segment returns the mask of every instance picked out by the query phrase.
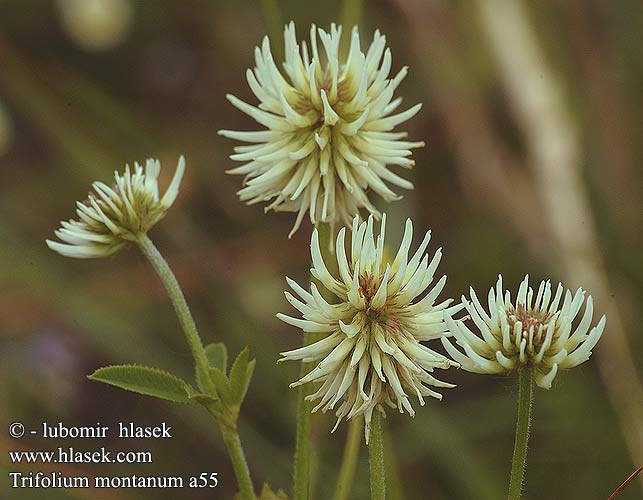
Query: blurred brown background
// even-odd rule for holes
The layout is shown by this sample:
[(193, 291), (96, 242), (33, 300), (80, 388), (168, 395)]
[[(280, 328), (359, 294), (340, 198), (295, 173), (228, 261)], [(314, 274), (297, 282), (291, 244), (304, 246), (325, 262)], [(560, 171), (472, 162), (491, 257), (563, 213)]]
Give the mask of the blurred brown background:
[[(93, 180), (109, 181), (114, 170), (151, 156), (160, 158), (166, 183), (181, 152), (187, 156), (188, 169), (177, 204), (151, 235), (178, 275), (206, 342), (223, 340), (234, 354), (247, 344), (259, 361), (242, 414), (241, 433), (257, 487), (265, 481), (289, 491), (294, 434), (295, 391), (286, 389), (299, 370), (294, 364), (276, 366), (278, 352), (301, 343), (301, 332), (276, 320), (274, 313), (291, 310), (282, 295), (285, 275), (307, 282), (309, 223), (290, 241), (285, 239), (294, 218), (289, 214), (264, 214), (260, 206), (246, 207), (235, 198), (242, 179), (225, 174), (234, 142), (215, 135), (219, 128), (250, 130), (259, 127), (224, 100), (228, 91), (255, 104), (243, 74), (253, 63), (253, 50), (266, 33), (273, 35), (274, 58), (280, 60), (282, 23), (293, 19), (302, 38), (313, 22), (323, 27), (342, 18), (359, 22), (364, 45), (379, 27), (393, 52), (393, 72), (408, 64), (410, 72), (398, 91), (408, 105), (423, 101), (422, 112), (401, 128), (428, 146), (415, 152), (416, 168), (409, 174), (417, 189), (388, 207), (390, 244), (398, 244), (403, 220), (411, 215), (418, 232), (433, 228), (432, 248), (444, 247), (441, 271), (450, 276), (444, 296), (458, 297), (472, 285), (483, 295), (501, 273), (512, 290), (524, 275), (586, 288), (595, 298), (596, 309), (608, 314), (607, 328), (590, 362), (558, 376), (551, 391), (536, 390), (534, 429), (528, 462), (526, 499), (605, 499), (643, 460), (642, 336), (643, 144), (643, 8), (637, 0), (467, 1), (377, 0), (362, 2), (329, 2), (270, 1), (0, 0), (0, 401), (0, 498), (192, 499), (231, 498), (236, 488), (218, 433), (204, 412), (142, 397), (88, 381), (85, 375), (108, 363), (139, 362), (190, 377), (190, 357), (173, 312), (153, 271), (133, 248), (112, 259), (85, 261), (68, 260), (48, 250), (44, 243), (61, 220), (74, 216), (74, 201), (84, 198)], [(492, 500), (504, 497), (513, 440), (517, 380), (480, 376), (452, 370), (442, 377), (459, 385), (419, 410), (415, 419), (389, 412), (390, 498)], [(69, 475), (187, 475), (218, 470), (222, 483), (215, 492), (143, 490), (16, 491), (7, 487), (9, 470), (52, 470), (46, 467), (19, 467), (9, 464), (6, 449), (50, 449), (56, 446), (153, 450), (153, 465), (76, 465), (57, 468)], [(11, 440), (4, 429), (15, 420), (35, 427), (43, 421), (80, 425), (113, 424), (121, 420), (152, 426), (164, 420), (174, 427), (174, 439), (162, 441), (42, 441), (32, 437)], [(347, 426), (329, 437), (333, 416), (317, 418), (317, 499), (331, 498)], [(368, 466), (362, 452), (353, 498), (368, 498)], [(621, 493), (619, 500), (641, 499), (641, 481)]]

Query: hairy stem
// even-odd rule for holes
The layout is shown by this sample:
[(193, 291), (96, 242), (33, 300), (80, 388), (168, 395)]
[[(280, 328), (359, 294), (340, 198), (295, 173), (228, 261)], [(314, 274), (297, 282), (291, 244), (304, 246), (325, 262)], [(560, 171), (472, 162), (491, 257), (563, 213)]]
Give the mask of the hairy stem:
[(152, 241), (146, 234), (141, 234), (137, 241), (142, 252), (151, 263), (161, 280), (173, 305), (181, 326), (186, 338), (195, 362), (195, 366), (197, 382), (200, 388), (212, 395), (216, 395), (216, 390), (209, 376), (209, 367), (206, 354), (196, 326), (183, 293), (173, 272)]
[(334, 500), (348, 500), (350, 497), (351, 488), (355, 474), (358, 460), (362, 438), (362, 426), (363, 422), (361, 417), (355, 417), (350, 420), (344, 451), (341, 467), (335, 493)]
[(256, 500), (249, 469), (241, 443), (239, 435), (236, 428), (229, 428), (221, 426), (222, 437), (232, 463), (235, 474), (237, 479), (241, 497), (242, 500)]
[(384, 451), (383, 436), (382, 417), (380, 412), (376, 410), (373, 414), (370, 431), (369, 445), (370, 480), (371, 500), (384, 500), (386, 496)]
[[(309, 383), (299, 386), (298, 391), (296, 445), (294, 460), (293, 489), (293, 500), (308, 500), (309, 496), (310, 474), (310, 461), (312, 449), (311, 435), (312, 433), (312, 402), (304, 400), (312, 384)], [(304, 333), (305, 345), (312, 343), (317, 335), (309, 333)], [(311, 365), (307, 363), (301, 363), (300, 377), (303, 377), (310, 369)]]
[[(173, 272), (152, 241), (146, 234), (141, 234), (137, 241), (142, 252), (152, 265), (160, 278), (174, 307), (176, 313), (187, 340), (194, 359), (197, 382), (200, 388), (211, 395), (216, 395), (216, 389), (209, 375), (209, 366), (206, 354), (195, 323), (183, 293)], [(216, 419), (233, 466), (243, 500), (254, 500), (255, 496), (249, 471), (235, 423), (223, 422)]]
[(532, 414), (533, 398), (533, 385), (530, 370), (526, 368), (522, 368), (519, 372), (519, 385), (518, 412), (513, 455), (509, 487), (508, 500), (519, 500), (521, 496), (526, 465), (526, 461)]

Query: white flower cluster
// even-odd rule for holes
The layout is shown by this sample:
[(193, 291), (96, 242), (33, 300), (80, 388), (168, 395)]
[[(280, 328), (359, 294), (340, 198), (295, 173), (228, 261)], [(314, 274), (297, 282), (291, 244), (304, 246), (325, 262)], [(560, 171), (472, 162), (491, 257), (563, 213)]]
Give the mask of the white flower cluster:
[[(384, 405), (415, 415), (410, 399), (414, 395), (423, 406), (425, 397), (442, 398), (433, 388), (455, 387), (434, 377), (433, 370), (459, 366), (471, 372), (499, 374), (525, 368), (539, 387), (549, 389), (559, 370), (574, 367), (588, 360), (606, 325), (604, 315), (592, 329), (593, 301), (581, 288), (574, 293), (559, 284), (554, 293), (550, 281), (541, 282), (535, 294), (526, 275), (513, 303), (510, 292), (503, 289), (502, 275), (488, 293), (488, 312), (473, 291), (455, 306), (451, 299), (436, 301), (446, 284), (446, 275), (432, 284), (442, 254), (439, 248), (431, 259), (426, 252), (431, 237), (428, 231), (416, 251), (410, 254), (414, 226), (408, 218), (400, 247), (391, 261), (384, 247), (386, 220), (368, 198), (372, 190), (388, 202), (399, 197), (388, 184), (412, 190), (412, 183), (389, 170), (389, 166), (412, 167), (411, 151), (424, 143), (405, 141), (406, 134), (392, 130), (418, 112), (421, 104), (394, 115), (402, 100), (393, 95), (408, 71), (405, 67), (390, 79), (391, 53), (378, 30), (366, 52), (362, 51), (357, 28), (353, 29), (347, 60), (340, 61), (341, 27), (332, 26), (329, 33), (312, 25), (309, 43), (298, 44), (293, 22), (285, 28), (285, 60), (282, 73), (274, 63), (267, 36), (255, 53), (255, 69), (247, 71), (248, 84), (259, 101), (257, 108), (229, 94), (228, 100), (267, 129), (259, 131), (220, 131), (221, 135), (250, 144), (236, 147), (231, 159), (245, 163), (229, 172), (247, 176), (238, 196), (248, 203), (269, 202), (265, 210), (298, 212), (291, 236), (298, 228), (307, 213), (312, 223), (329, 223), (334, 240), (337, 223), (353, 227), (347, 243), (347, 227), (340, 228), (335, 240), (336, 277), (329, 271), (321, 252), (317, 228), (311, 236), (312, 274), (333, 298), (328, 301), (313, 282), (308, 291), (287, 277), (287, 282), (295, 293), (285, 292), (286, 298), (302, 317), (277, 314), (285, 323), (324, 337), (312, 344), (282, 353), (282, 359), (314, 364), (312, 369), (290, 387), (318, 383), (306, 399), (317, 403), (312, 412), (334, 410), (338, 422), (363, 415), (367, 443), (373, 411), (383, 411)], [(132, 241), (141, 244), (147, 231), (162, 219), (177, 197), (186, 162), (181, 155), (171, 183), (162, 198), (159, 193), (160, 161), (150, 159), (116, 176), (112, 187), (96, 181), (86, 201), (77, 203), (78, 220), (63, 221), (55, 234), (61, 242), (46, 240), (49, 248), (67, 257), (90, 258), (112, 255)], [(422, 344), (439, 338), (452, 360)], [(360, 209), (370, 212), (368, 220), (360, 223)], [(381, 217), (380, 233), (374, 234), (374, 220)], [(468, 316), (456, 320), (453, 315), (464, 308)]]
[(115, 182), (111, 187), (101, 182), (92, 183), (93, 190), (84, 202), (77, 202), (77, 210), (78, 220), (61, 221), (62, 228), (54, 232), (63, 243), (47, 240), (47, 246), (64, 256), (78, 258), (94, 258), (112, 255), (147, 231), (165, 216), (166, 212), (176, 199), (185, 168), (185, 159), (181, 156), (171, 183), (163, 196), (159, 198), (158, 176), (161, 168), (158, 160), (148, 159), (144, 168), (136, 162), (132, 173), (127, 165), (124, 174), (115, 173)]
[[(301, 46), (297, 43), (294, 22), (285, 28), (285, 50), (284, 75), (275, 64), (267, 36), (255, 52), (255, 69), (247, 71), (247, 81), (260, 104), (255, 107), (231, 95), (227, 96), (231, 103), (268, 129), (260, 131), (239, 131), (221, 130), (219, 134), (251, 144), (236, 147), (231, 159), (245, 163), (228, 173), (246, 175), (245, 187), (238, 192), (240, 199), (250, 204), (272, 200), (265, 210), (298, 212), (291, 235), (297, 230), (307, 212), (312, 223), (327, 222), (334, 226), (338, 223), (348, 225), (362, 207), (379, 217), (379, 212), (368, 198), (368, 191), (373, 190), (388, 202), (400, 198), (385, 183), (412, 190), (413, 184), (388, 169), (390, 165), (411, 168), (415, 162), (409, 158), (412, 148), (423, 146), (423, 142), (405, 141), (406, 133), (391, 131), (420, 110), (420, 103), (398, 114), (393, 114), (403, 99), (394, 97), (394, 92), (408, 72), (405, 66), (391, 79), (391, 52), (386, 46), (385, 37), (377, 31), (367, 52), (362, 51), (357, 27), (353, 29), (349, 53), (345, 62), (340, 62), (340, 41), (342, 29), (333, 24), (329, 33), (312, 25), (310, 32), (310, 49), (304, 40)], [(317, 45), (320, 38), (323, 54)]]
[(302, 314), (304, 319), (278, 314), (280, 319), (307, 332), (318, 332), (326, 335), (321, 341), (282, 354), (285, 360), (299, 360), (319, 363), (292, 387), (317, 380), (322, 384), (315, 393), (308, 396), (308, 400), (320, 400), (313, 411), (334, 409), (337, 404), (337, 422), (363, 414), (365, 418), (365, 434), (368, 441), (372, 411), (384, 404), (415, 415), (408, 396), (414, 394), (424, 406), (424, 395), (441, 399), (441, 395), (429, 387), (454, 387), (435, 378), (431, 373), (437, 368), (445, 369), (458, 364), (420, 343), (424, 341), (442, 338), (448, 330), (444, 320), (461, 307), (448, 307), (452, 299), (435, 304), (446, 282), (445, 275), (431, 288), (434, 275), (441, 258), (441, 249), (430, 259), (425, 253), (431, 234), (426, 234), (418, 248), (409, 259), (413, 230), (411, 219), (407, 220), (403, 240), (393, 261), (387, 262), (384, 255), (385, 214), (379, 234), (375, 240), (372, 217), (358, 225), (358, 218), (354, 217), (349, 260), (345, 250), (345, 228), (340, 229), (336, 242), (336, 255), (339, 272), (338, 279), (330, 274), (322, 257), (316, 229), (312, 236), (311, 249), (313, 263), (312, 274), (339, 302), (332, 304), (325, 300), (314, 283), (308, 292), (291, 279), (286, 280), (299, 298), (286, 291), (287, 300)]
[(455, 348), (446, 337), (442, 341), (449, 354), (467, 371), (494, 374), (508, 372), (523, 366), (531, 368), (533, 377), (538, 386), (549, 389), (559, 369), (573, 368), (589, 359), (592, 350), (602, 335), (606, 321), (605, 315), (590, 331), (593, 313), (593, 298), (588, 296), (582, 317), (574, 328), (574, 322), (585, 300), (585, 292), (579, 288), (574, 294), (569, 290), (564, 291), (560, 282), (553, 296), (550, 281), (541, 281), (536, 295), (528, 284), (528, 275), (520, 284), (515, 305), (511, 301), (510, 291), (503, 291), (502, 276), (499, 276), (495, 289), (491, 288), (488, 295), (488, 314), (471, 288), (471, 302), (463, 296), (461, 301), (480, 335), (473, 333), (464, 321), (445, 318), (458, 345), (464, 350), (464, 354)]

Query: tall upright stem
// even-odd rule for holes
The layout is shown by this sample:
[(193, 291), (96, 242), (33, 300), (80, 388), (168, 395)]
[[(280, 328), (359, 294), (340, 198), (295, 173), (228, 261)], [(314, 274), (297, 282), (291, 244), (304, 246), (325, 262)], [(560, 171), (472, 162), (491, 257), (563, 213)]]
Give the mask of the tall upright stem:
[(254, 500), (256, 499), (248, 466), (241, 443), (239, 435), (236, 428), (229, 428), (225, 426), (221, 426), (222, 437), (232, 463), (236, 478), (238, 482), (241, 498), (244, 500)]
[[(310, 478), (310, 461), (312, 449), (311, 435), (312, 433), (312, 402), (305, 400), (306, 395), (309, 393), (310, 383), (301, 385), (298, 389), (297, 398), (298, 398), (297, 411), (296, 445), (294, 458), (293, 487), (293, 500), (308, 500), (309, 496)], [(303, 377), (312, 366), (308, 363), (301, 363), (300, 377)], [(303, 344), (307, 345), (313, 342), (316, 334), (306, 333), (304, 335), (305, 340)]]
[(384, 444), (383, 437), (382, 415), (376, 410), (373, 414), (370, 431), (369, 444), (370, 483), (371, 496), (371, 500), (385, 500), (386, 495), (385, 478)]
[(533, 385), (530, 370), (526, 368), (522, 368), (519, 372), (519, 383), (518, 412), (513, 455), (509, 487), (508, 500), (519, 500), (521, 495), (525, 469), (532, 414), (533, 398)]
[[(141, 234), (137, 241), (142, 252), (151, 263), (161, 280), (173, 305), (195, 361), (197, 382), (200, 388), (211, 395), (216, 395), (216, 389), (209, 375), (209, 366), (206, 354), (195, 323), (182, 291), (174, 274), (169, 266), (152, 241), (146, 234)], [(217, 420), (227, 450), (230, 457), (243, 500), (255, 500), (251, 477), (236, 427), (236, 422), (224, 422)]]
[(363, 420), (361, 416), (355, 417), (350, 420), (344, 451), (334, 498), (334, 500), (348, 500), (350, 497), (351, 488), (357, 465), (361, 443), (363, 436), (362, 434)]
[[(293, 483), (293, 500), (308, 500), (311, 494), (311, 476), (312, 436), (312, 426), (313, 416), (311, 412), (313, 406), (311, 402), (305, 400), (306, 396), (311, 393), (312, 383), (308, 383), (298, 387), (296, 446), (294, 461)], [(320, 223), (317, 228), (319, 236), (320, 249), (324, 260), (329, 270), (333, 271), (336, 265), (332, 242), (333, 237), (328, 223)], [(304, 345), (310, 344), (321, 339), (320, 333), (304, 333)], [(300, 376), (301, 378), (312, 369), (315, 364), (302, 362)], [(320, 287), (322, 295), (324, 294), (323, 287)], [(331, 300), (330, 296), (325, 300)]]

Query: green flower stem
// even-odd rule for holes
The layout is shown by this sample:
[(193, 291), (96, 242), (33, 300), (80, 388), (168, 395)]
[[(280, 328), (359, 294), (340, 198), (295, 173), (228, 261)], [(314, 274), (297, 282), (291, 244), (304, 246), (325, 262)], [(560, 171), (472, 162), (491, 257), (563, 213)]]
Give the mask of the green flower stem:
[(267, 27), (271, 45), (275, 59), (280, 59), (279, 55), (283, 55), (283, 45), (284, 37), (283, 33), (284, 27), (283, 17), (277, 0), (261, 0), (261, 3)]
[(335, 493), (334, 500), (348, 500), (350, 497), (351, 488), (354, 478), (356, 470), (359, 454), (362, 438), (362, 430), (363, 426), (362, 417), (356, 417), (350, 420), (342, 462), (340, 469), (338, 481)]
[(344, 34), (350, 34), (353, 27), (359, 24), (362, 16), (364, 0), (344, 0), (341, 11), (340, 20)]
[[(305, 401), (305, 397), (311, 393), (312, 382), (298, 387), (297, 402), (297, 417), (296, 446), (294, 459), (293, 482), (293, 500), (308, 500), (311, 493), (311, 468), (312, 442), (312, 423), (313, 417), (311, 410), (313, 406), (312, 402)], [(329, 270), (333, 272), (336, 261), (331, 246), (332, 237), (329, 225), (321, 222), (318, 226), (321, 253)], [(310, 344), (324, 337), (318, 333), (304, 333), (304, 345)], [(300, 379), (314, 367), (314, 363), (302, 363), (300, 373)]]
[(216, 389), (209, 376), (209, 367), (206, 354), (196, 326), (182, 291), (173, 272), (152, 241), (146, 234), (141, 234), (137, 241), (142, 252), (152, 265), (160, 278), (171, 300), (195, 361), (197, 381), (202, 390), (206, 390), (210, 395), (216, 395)]
[(235, 474), (237, 479), (242, 500), (256, 500), (249, 469), (241, 443), (240, 438), (235, 426), (231, 428), (226, 426), (221, 426), (222, 437), (232, 463)]
[(370, 484), (371, 496), (371, 500), (384, 500), (386, 496), (384, 449), (383, 434), (382, 417), (379, 411), (375, 410), (372, 417), (369, 441)]
[[(310, 473), (310, 461), (312, 450), (312, 443), (311, 439), (312, 431), (312, 402), (304, 400), (309, 391), (311, 384), (307, 383), (299, 386), (297, 396), (298, 400), (297, 407), (296, 447), (295, 449), (293, 483), (293, 500), (309, 500)], [(310, 344), (316, 340), (317, 334), (309, 333), (304, 333), (305, 345)], [(301, 363), (300, 377), (302, 377), (311, 369), (312, 365), (308, 363)]]
[[(209, 366), (206, 354), (195, 323), (182, 291), (174, 274), (169, 266), (152, 241), (145, 233), (138, 237), (137, 243), (142, 252), (152, 265), (160, 278), (171, 300), (180, 323), (186, 337), (195, 362), (197, 382), (202, 389), (211, 395), (216, 395), (216, 389), (209, 375)], [(236, 427), (236, 418), (231, 418), (224, 421), (217, 420), (222, 436), (230, 457), (243, 500), (254, 500), (255, 496), (249, 471)]]
[(525, 367), (519, 370), (519, 382), (518, 413), (510, 479), (509, 487), (508, 500), (520, 500), (526, 464), (526, 460), (531, 422), (533, 401), (533, 385), (531, 377), (531, 371)]

